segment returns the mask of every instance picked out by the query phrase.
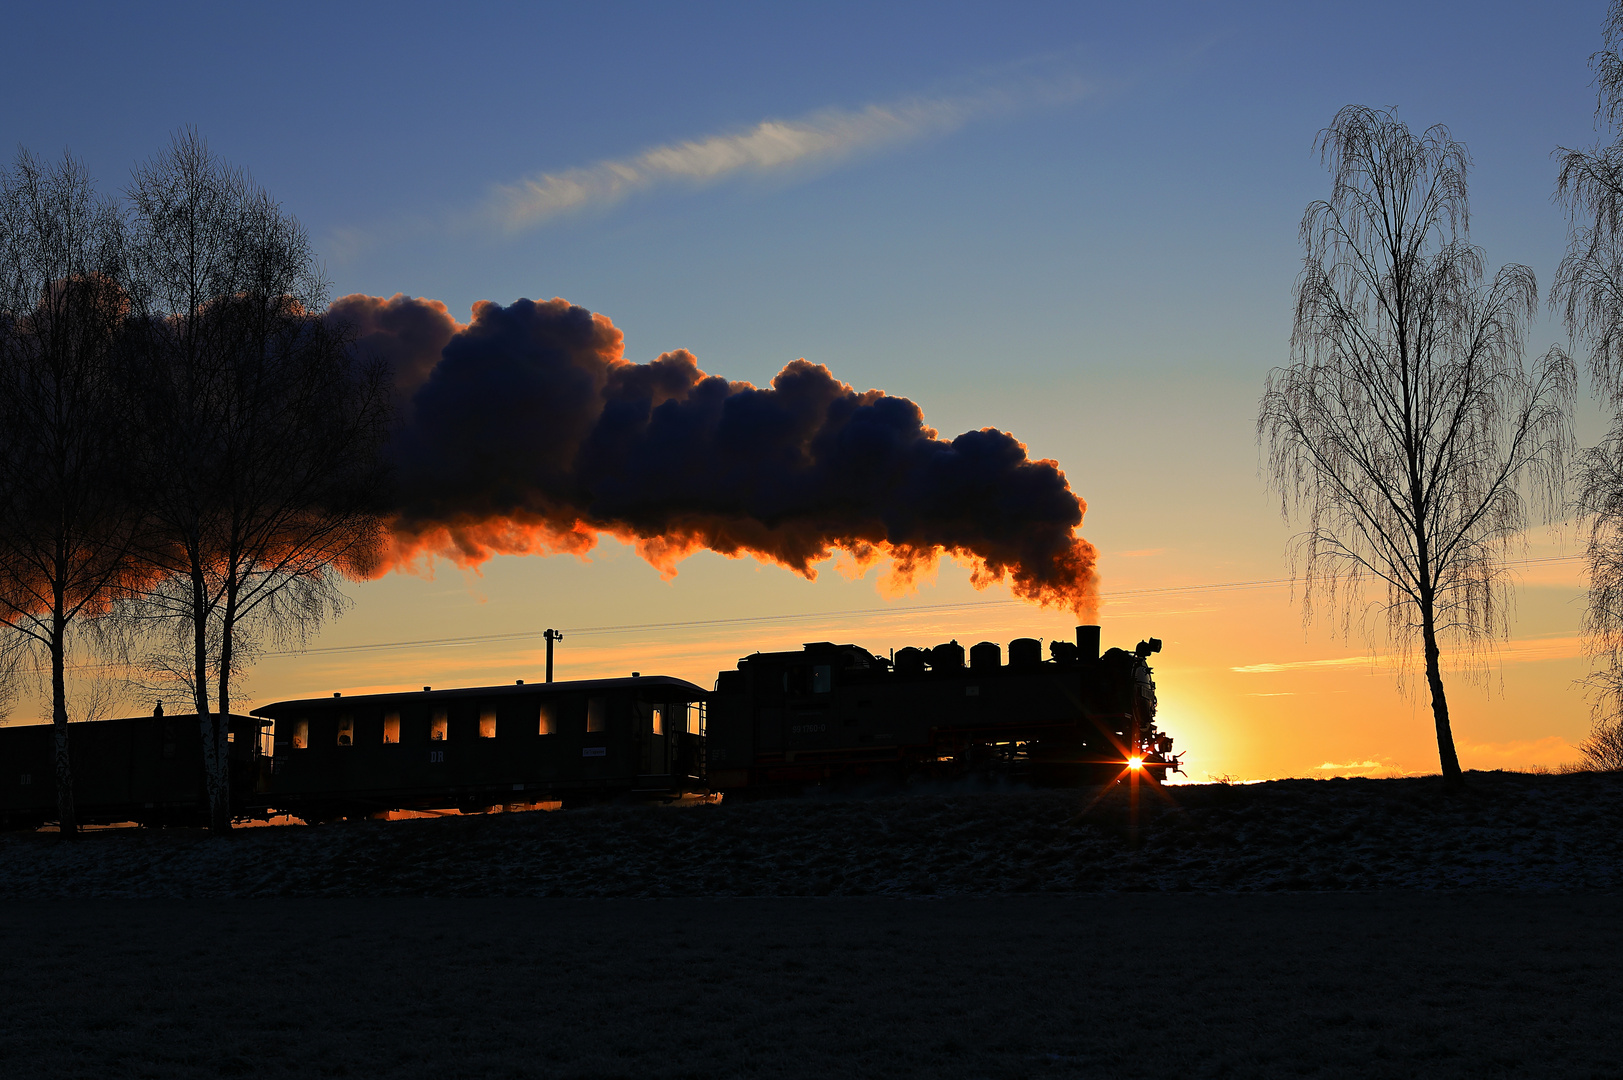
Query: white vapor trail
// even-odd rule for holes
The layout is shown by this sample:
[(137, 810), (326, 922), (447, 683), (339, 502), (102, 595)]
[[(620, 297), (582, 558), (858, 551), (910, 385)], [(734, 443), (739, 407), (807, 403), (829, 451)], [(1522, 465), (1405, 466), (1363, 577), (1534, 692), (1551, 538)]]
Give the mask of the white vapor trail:
[(862, 152), (951, 132), (978, 118), (1031, 105), (1061, 104), (1084, 96), (1092, 87), (1075, 79), (954, 98), (913, 98), (890, 104), (871, 104), (856, 110), (824, 109), (793, 120), (765, 120), (744, 131), (655, 146), (633, 156), (540, 175), (495, 188), (485, 208), (490, 220), (502, 232), (517, 233), (569, 212), (612, 204), (634, 193), (667, 184), (699, 186), (740, 174), (764, 175), (833, 164)]

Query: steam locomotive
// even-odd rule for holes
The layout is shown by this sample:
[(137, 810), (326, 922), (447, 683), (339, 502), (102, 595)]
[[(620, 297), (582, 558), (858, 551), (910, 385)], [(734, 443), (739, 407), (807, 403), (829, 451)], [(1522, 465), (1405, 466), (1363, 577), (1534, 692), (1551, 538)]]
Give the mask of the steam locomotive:
[(855, 645), (807, 643), (800, 652), (756, 653), (720, 675), (708, 702), (707, 779), (714, 788), (731, 793), (772, 793), (801, 786), (990, 773), (1053, 786), (1106, 782), (1136, 768), (1159, 780), (1178, 767), (1171, 738), (1157, 729), (1155, 685), (1146, 659), (1161, 649), (1159, 638), (1141, 642), (1131, 653), (1115, 647), (1100, 655), (1100, 627), (1079, 625), (1075, 642), (1052, 641), (1046, 663), (1038, 639), (1012, 640), (1005, 665), (999, 644), (981, 641), (966, 652), (955, 640), (927, 650), (905, 648), (885, 659)]
[[(719, 791), (732, 798), (778, 795), (811, 786), (904, 783), (916, 777), (1001, 776), (1043, 784), (1106, 783), (1138, 770), (1158, 780), (1179, 767), (1170, 738), (1157, 729), (1155, 686), (1147, 659), (1162, 646), (1157, 638), (1100, 653), (1098, 626), (1080, 626), (1075, 641), (1052, 641), (1046, 661), (1036, 638), (1011, 641), (1006, 664), (999, 644), (981, 641), (966, 652), (956, 641), (881, 657), (857, 646), (818, 642), (790, 652), (754, 653), (718, 676), (713, 692), (673, 677), (652, 676), (289, 700), (229, 718), (233, 811), (246, 819), (287, 813), (311, 822), (403, 810), (478, 810), (631, 797), (664, 798)], [(69, 728), (79, 820), (185, 824), (202, 818), (202, 745), (196, 716), (174, 715), (77, 723)], [(0, 728), (0, 825), (36, 825), (56, 818), (51, 727)]]

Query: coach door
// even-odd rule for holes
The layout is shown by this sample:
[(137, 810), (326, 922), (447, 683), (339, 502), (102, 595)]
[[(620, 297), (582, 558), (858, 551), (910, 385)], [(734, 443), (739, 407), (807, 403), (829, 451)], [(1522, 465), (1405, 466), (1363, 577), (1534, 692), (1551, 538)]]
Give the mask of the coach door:
[(672, 709), (663, 702), (652, 702), (637, 701), (636, 708), (640, 754), (639, 773), (646, 776), (662, 776), (670, 773), (670, 750), (675, 734), (672, 724)]

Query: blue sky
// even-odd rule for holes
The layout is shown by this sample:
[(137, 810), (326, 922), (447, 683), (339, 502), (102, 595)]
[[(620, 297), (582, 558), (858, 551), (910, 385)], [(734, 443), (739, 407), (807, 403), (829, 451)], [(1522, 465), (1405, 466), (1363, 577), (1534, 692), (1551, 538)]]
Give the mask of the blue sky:
[[(995, 424), (1060, 462), (1091, 508), (1083, 532), (1102, 547), (1106, 590), (1283, 577), (1285, 528), (1258, 478), (1252, 421), (1265, 370), (1286, 360), (1301, 211), (1330, 187), (1311, 143), (1341, 105), (1395, 106), (1412, 126), (1445, 122), (1472, 152), (1473, 233), (1492, 263), (1527, 262), (1547, 286), (1564, 243), (1551, 151), (1595, 140), (1588, 55), (1599, 47), (1604, 3), (1070, 3), (1057, 4), (587, 5), (164, 5), (154, 10), (96, 4), (10, 13), (11, 56), (0, 72), (0, 142), (81, 156), (109, 191), (182, 125), (195, 124), (221, 155), (248, 168), (316, 237), (335, 291), (442, 299), (463, 320), (474, 300), (561, 296), (606, 314), (624, 331), (631, 360), (685, 346), (708, 371), (761, 383), (798, 356), (829, 365), (845, 381), (915, 398), (944, 435)], [(589, 567), (560, 558), (489, 568), (485, 578), (393, 579), (359, 588), (355, 612), (326, 633), (325, 643), (389, 640), (407, 611), (445, 628), (524, 629), (541, 616), (567, 626), (654, 621), (655, 616), (833, 610), (882, 604), (870, 582), (817, 581), (700, 556), (670, 585), (609, 545)], [(1285, 592), (1171, 634), (1181, 615), (1158, 608), (1120, 633), (1178, 638), (1213, 671), (1262, 662), (1289, 640), (1315, 658), (1358, 650), (1302, 628)], [(735, 150), (773, 122), (821, 146), (779, 166), (746, 163), (697, 182), (648, 165), (661, 151), (697, 142), (710, 157)], [(508, 191), (550, 176), (592, 184), (630, 168), (637, 178), (624, 192), (514, 224)], [(1556, 636), (1576, 633), (1575, 578), (1528, 594), (1518, 634)], [(329, 688), (310, 658), (266, 661), (252, 686), (260, 700)], [(1561, 717), (1529, 738), (1577, 737), (1584, 725), (1571, 655), (1535, 685), (1562, 688)], [(1316, 768), (1313, 756), (1370, 757), (1382, 747), (1314, 746), (1259, 771)], [(918, 602), (984, 598), (948, 569)], [(677, 671), (707, 685), (728, 642)], [(1255, 629), (1249, 645), (1208, 623), (1241, 615)], [(1522, 676), (1514, 673), (1489, 711), (1509, 709)], [(1548, 318), (1533, 337), (1538, 350), (1561, 337)], [(1169, 649), (1162, 682), (1178, 671)]]
[[(1446, 121), (1474, 152), (1477, 233), (1492, 258), (1548, 263), (1559, 249), (1559, 217), (1549, 205), (1554, 146), (1593, 137), (1586, 57), (1597, 46), (1602, 4), (1066, 4), (1042, 5), (650, 5), (367, 5), (254, 8), (165, 5), (156, 14), (108, 4), (15, 15), (17, 50), (4, 73), (7, 137), (41, 152), (70, 147), (111, 187), (181, 124), (196, 124), (225, 156), (246, 166), (328, 245), (349, 228), (405, 235), (354, 259), (327, 260), (337, 290), (431, 295), (462, 311), (474, 300), (554, 292), (621, 318), (635, 352), (687, 344), (727, 365), (775, 370), (781, 356), (826, 347), (884, 373), (944, 354), (970, 329), (969, 345), (1028, 343), (1058, 366), (1071, 330), (1086, 332), (1092, 348), (1140, 361), (1185, 348), (1199, 327), (1224, 330), (1222, 312), (1247, 307), (1246, 324), (1279, 323), (1278, 287), (1295, 272), (1294, 229), (1303, 205), (1326, 186), (1309, 144), (1341, 104), (1395, 105), (1413, 125)], [(507, 238), (411, 232), (412, 224), (477, 208), (496, 185), (826, 110), (967, 97), (1068, 78), (1092, 88), (1062, 105), (1027, 104), (823, 166), (734, 176), (698, 190), (674, 183)], [(984, 302), (1001, 312), (1000, 329), (973, 308)]]

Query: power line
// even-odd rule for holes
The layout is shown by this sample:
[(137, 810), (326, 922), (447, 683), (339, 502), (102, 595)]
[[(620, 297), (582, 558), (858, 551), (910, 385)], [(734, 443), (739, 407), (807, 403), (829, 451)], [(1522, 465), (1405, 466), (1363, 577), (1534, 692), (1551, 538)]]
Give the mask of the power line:
[[(581, 636), (792, 622), (815, 622), (904, 616), (912, 613), (1028, 606), (1026, 601), (1012, 600), (972, 601), (890, 608), (877, 608), (635, 624), (624, 624), (563, 628), (564, 633)], [(318, 647), (302, 650), (267, 651), (256, 655), (263, 657), (282, 657), (304, 655), (339, 655), (363, 652), (465, 647), (505, 641), (519, 641), (537, 638), (541, 631), (517, 631), (491, 634)], [(1100, 594), (1103, 599), (1210, 592), (1229, 592), (1281, 587), (1292, 584), (1291, 577), (1123, 590)], [(1511, 561), (1506, 566), (1523, 566), (1579, 560), (1587, 556), (1573, 555)], [(80, 671), (125, 667), (120, 663), (67, 664), (69, 670)], [(43, 667), (32, 667), (35, 672), (43, 672)]]
[[(915, 605), (898, 608), (872, 608), (637, 624), (620, 624), (565, 628), (561, 632), (575, 636), (586, 636), (696, 628), (788, 622), (816, 622), (834, 619), (861, 619), (955, 610), (1026, 606), (1027, 602), (1019, 600), (995, 600), (991, 601), (968, 601), (931, 605)], [(304, 655), (421, 648), (452, 648), (484, 643), (535, 638), (540, 633), (534, 630), (467, 636), (312, 648), (299, 653), (290, 650), (261, 654), (268, 656)], [(1288, 583), (1288, 579), (1226, 583), (1177, 588), (1134, 590), (1105, 595), (1126, 596), (1154, 593), (1259, 588)]]
[[(562, 632), (575, 636), (588, 636), (714, 627), (895, 617), (915, 613), (1027, 606), (1027, 601), (1012, 600), (972, 601), (890, 608), (877, 608), (633, 624), (620, 624), (562, 628)], [(268, 652), (262, 656), (329, 655), (375, 651), (468, 647), (481, 644), (538, 638), (539, 629), (478, 635), (343, 645)], [(1241, 591), (1289, 586), (1293, 578), (1276, 578), (1113, 591), (1100, 595), (1103, 600), (1158, 595)], [(1520, 566), (1569, 561), (1584, 558), (1581, 554), (1514, 561), (1505, 565)]]

